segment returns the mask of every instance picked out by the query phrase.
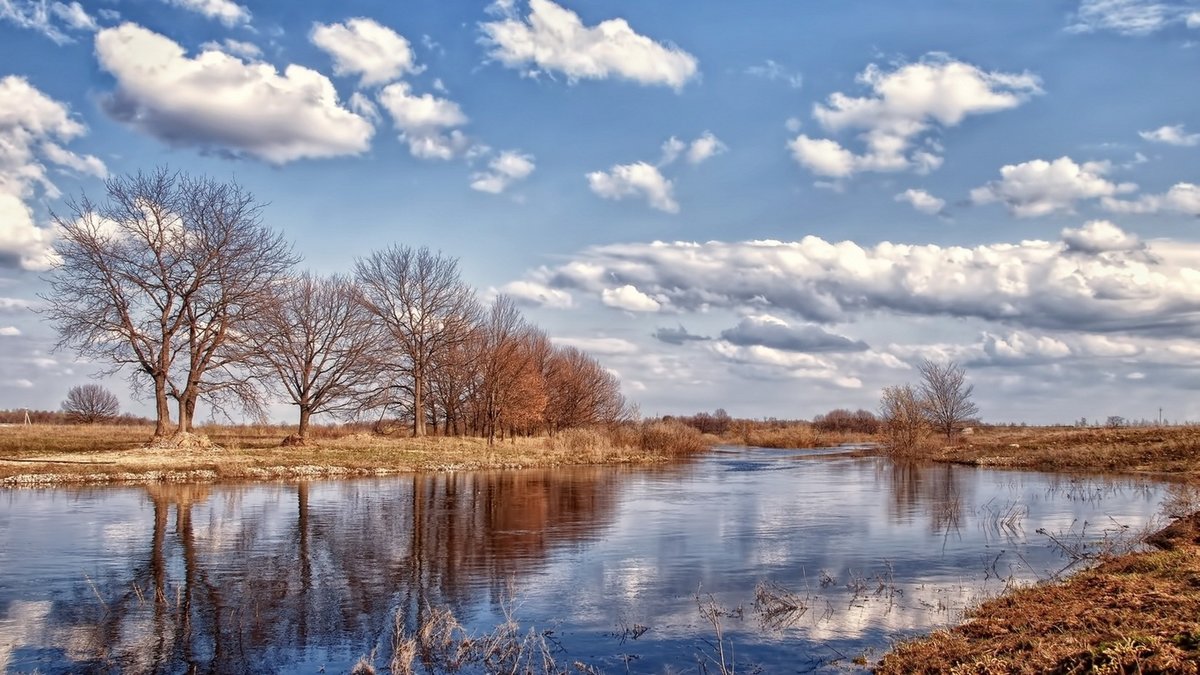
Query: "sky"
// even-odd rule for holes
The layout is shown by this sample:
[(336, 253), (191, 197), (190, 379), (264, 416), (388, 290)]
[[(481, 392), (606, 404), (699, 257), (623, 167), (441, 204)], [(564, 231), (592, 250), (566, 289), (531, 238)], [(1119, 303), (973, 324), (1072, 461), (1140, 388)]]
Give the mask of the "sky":
[[(54, 349), (55, 333), (36, 313), (54, 255), (53, 217), (73, 196), (103, 197), (104, 178), (161, 167), (236, 181), (267, 204), (264, 221), (293, 240), (306, 268), (322, 273), (349, 272), (356, 258), (395, 243), (428, 247), (458, 258), (464, 277), (485, 300), (507, 293), (558, 343), (583, 347), (619, 376), (625, 394), (648, 416), (724, 408), (737, 417), (808, 418), (838, 407), (875, 409), (883, 386), (917, 381), (914, 365), (924, 358), (962, 363), (985, 421), (1047, 423), (1106, 418), (1200, 420), (1200, 89), (1200, 2), (1188, 0), (975, 0), (664, 2), (617, 0), (501, 0), (490, 4), (423, 0), (310, 3), (219, 0), (0, 1), (0, 408), (57, 409), (70, 386), (88, 382), (104, 367)], [(101, 379), (137, 414), (150, 409), (120, 374)]]

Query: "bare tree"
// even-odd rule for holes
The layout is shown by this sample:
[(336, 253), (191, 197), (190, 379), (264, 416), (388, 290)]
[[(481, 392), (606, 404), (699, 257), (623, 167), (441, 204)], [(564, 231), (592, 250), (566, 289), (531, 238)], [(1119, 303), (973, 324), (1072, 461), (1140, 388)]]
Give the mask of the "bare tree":
[(241, 367), (249, 352), (245, 326), (262, 305), (262, 297), (297, 260), (283, 236), (260, 223), (262, 205), (239, 185), (158, 170), (153, 173), (113, 177), (106, 182), (107, 201), (98, 205), (85, 198), (69, 201), (66, 215), (52, 215), (60, 234), (55, 249), (59, 260), (50, 273), (46, 313), (59, 332), (58, 347), (111, 364), (110, 373), (126, 369), (136, 389), (150, 383), (156, 406), (156, 436), (167, 435), (170, 424), (169, 398), (178, 404), (177, 432), (189, 431), (198, 400), (203, 398), (219, 408), (233, 401), (254, 407), (257, 390)]
[(889, 386), (883, 389), (880, 403), (879, 418), (888, 440), (889, 448), (894, 452), (907, 452), (917, 447), (925, 435), (928, 427), (925, 409), (918, 393), (910, 384)]
[(368, 387), (375, 381), (378, 365), (375, 357), (379, 341), (379, 334), (364, 306), (357, 301), (357, 289), (350, 280), (339, 276), (321, 278), (307, 272), (279, 284), (253, 323), (251, 333), (255, 338), (252, 360), (260, 372), (300, 410), (296, 437), (285, 442), (304, 444), (311, 416), (324, 413), (343, 414), (356, 412)]
[(511, 298), (500, 294), (493, 302), (482, 325), (483, 348), (480, 363), (479, 404), (489, 445), (494, 444), (496, 434), (507, 425), (510, 429), (527, 428), (541, 419), (547, 403), (546, 385), (538, 366), (532, 344), (537, 338), (536, 331), (526, 323)]
[(394, 246), (356, 261), (355, 273), (361, 289), (361, 301), (386, 331), (398, 358), (389, 359), (389, 369), (398, 376), (391, 388), (408, 394), (413, 416), (413, 436), (425, 436), (429, 407), (429, 384), (433, 366), (438, 356), (469, 339), (480, 314), (473, 290), (461, 280), (457, 259), (445, 257), (426, 248), (415, 249), (405, 246)]
[(951, 440), (956, 429), (977, 416), (979, 411), (975, 403), (971, 401), (973, 386), (965, 383), (965, 369), (956, 362), (941, 363), (925, 359), (917, 367), (922, 379), (919, 390), (923, 407), (933, 429), (944, 435), (947, 440)]
[(102, 386), (97, 384), (88, 384), (73, 387), (68, 391), (67, 398), (61, 405), (69, 420), (73, 422), (90, 424), (115, 418), (119, 413), (119, 401), (113, 393)]
[(574, 347), (562, 347), (556, 349), (551, 359), (547, 379), (549, 391), (549, 402), (546, 413), (547, 423), (551, 430), (618, 422), (626, 417), (628, 409), (617, 378), (586, 353)]

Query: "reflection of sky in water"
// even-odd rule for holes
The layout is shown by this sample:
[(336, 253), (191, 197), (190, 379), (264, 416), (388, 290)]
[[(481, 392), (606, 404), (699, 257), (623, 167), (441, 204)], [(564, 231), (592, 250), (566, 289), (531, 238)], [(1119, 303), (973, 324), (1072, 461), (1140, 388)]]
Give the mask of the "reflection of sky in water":
[[(619, 654), (637, 655), (636, 672), (661, 672), (666, 664), (689, 667), (712, 633), (697, 611), (697, 590), (729, 609), (742, 605), (745, 614), (721, 619), (741, 663), (805, 669), (838, 657), (885, 649), (891, 640), (956, 622), (963, 607), (983, 595), (1045, 576), (1070, 562), (1036, 530), (1042, 528), (1071, 542), (1146, 523), (1162, 499), (1159, 487), (1134, 481), (1063, 477), (942, 465), (898, 466), (881, 459), (798, 458), (796, 451), (719, 451), (687, 465), (641, 469), (613, 467), (456, 474), (296, 485), (168, 486), (0, 492), (0, 670), (55, 672), (105, 667), (145, 673), (157, 662), (181, 671), (190, 663), (230, 671), (271, 669), (338, 672), (375, 646), (386, 662), (392, 613), (398, 608), (411, 620), (427, 605), (448, 605), (474, 629), (494, 626), (511, 579), (520, 621), (554, 629), (568, 656), (623, 672)], [(753, 605), (755, 584), (768, 579), (802, 598), (809, 609), (778, 626), (764, 627)], [(621, 642), (616, 635), (638, 623), (651, 629), (639, 639)]]

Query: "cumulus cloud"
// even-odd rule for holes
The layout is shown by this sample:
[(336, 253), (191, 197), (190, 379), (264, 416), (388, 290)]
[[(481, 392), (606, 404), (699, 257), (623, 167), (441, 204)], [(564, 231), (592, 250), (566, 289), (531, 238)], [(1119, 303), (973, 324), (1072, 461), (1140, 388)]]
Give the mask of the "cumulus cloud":
[(516, 280), (501, 287), (500, 291), (509, 296), (521, 305), (557, 309), (568, 309), (574, 306), (573, 298), (570, 293), (561, 289), (553, 288), (539, 282), (527, 280)]
[(517, 151), (508, 150), (500, 153), (489, 161), (487, 171), (479, 172), (472, 175), (471, 187), (476, 190), (494, 194), (501, 194), (514, 183), (522, 180), (529, 176), (535, 169), (534, 156), (523, 154)]
[(62, 146), (86, 134), (86, 127), (72, 116), (67, 106), (49, 97), (21, 77), (8, 76), (0, 79), (0, 266), (39, 270), (47, 269), (53, 261), (51, 229), (37, 225), (27, 201), (40, 193), (53, 198), (59, 196), (59, 191), (49, 177), (46, 162), (78, 172), (103, 178), (107, 172), (104, 163), (94, 156), (76, 154)]
[(1068, 250), (1092, 254), (1117, 251), (1135, 251), (1145, 247), (1136, 235), (1124, 231), (1110, 221), (1102, 220), (1095, 220), (1085, 223), (1081, 228), (1066, 228), (1062, 230), (1061, 237)]
[(403, 82), (396, 82), (385, 87), (380, 91), (378, 101), (391, 117), (395, 128), (401, 132), (400, 139), (408, 144), (411, 154), (419, 158), (448, 160), (461, 155), (471, 144), (462, 132), (453, 128), (467, 123), (468, 119), (456, 102), (427, 94), (413, 95), (410, 84)]
[(408, 40), (391, 29), (368, 18), (353, 18), (343, 23), (323, 24), (315, 23), (309, 36), (312, 43), (330, 55), (334, 63), (334, 73), (340, 75), (360, 75), (360, 86), (380, 85), (396, 80), (405, 74), (419, 72), (411, 46)]
[(1111, 31), (1122, 35), (1138, 37), (1149, 35), (1175, 24), (1185, 23), (1191, 28), (1193, 12), (1187, 4), (1154, 0), (1082, 0), (1071, 24), (1067, 28), (1067, 32), (1084, 33)]
[(20, 330), (13, 326), (0, 326), (0, 337), (14, 337), (19, 336), (22, 334)]
[(1064, 233), (1064, 240), (993, 244), (971, 247), (882, 243), (867, 248), (852, 242), (829, 242), (811, 235), (799, 241), (617, 243), (586, 249), (564, 264), (533, 271), (530, 278), (555, 289), (584, 291), (613, 301), (618, 287), (645, 301), (648, 310), (691, 312), (725, 309), (794, 316), (818, 323), (840, 323), (880, 313), (914, 316), (970, 317), (1028, 328), (1200, 334), (1200, 246), (1177, 242), (1121, 251), (1112, 242), (1133, 243), (1111, 228), (1095, 225)]
[(866, 343), (831, 333), (816, 325), (793, 326), (783, 319), (767, 314), (746, 316), (734, 327), (721, 332), (720, 338), (731, 344), (744, 347), (760, 346), (783, 351), (812, 353), (827, 352), (849, 352), (864, 351), (869, 348)]
[(601, 355), (619, 355), (636, 354), (639, 350), (635, 344), (625, 339), (609, 337), (552, 337), (551, 341), (557, 345), (573, 347), (592, 354)]
[(632, 164), (614, 165), (608, 172), (598, 171), (587, 173), (587, 178), (590, 189), (597, 195), (607, 199), (619, 200), (629, 197), (643, 197), (652, 208), (669, 213), (678, 213), (680, 207), (673, 194), (674, 186), (672, 181), (664, 177), (659, 168), (645, 162), (637, 162)]
[(856, 79), (871, 90), (868, 96), (858, 97), (836, 92), (814, 107), (813, 116), (824, 129), (831, 132), (857, 130), (866, 150), (858, 155), (835, 140), (799, 135), (788, 144), (796, 161), (816, 175), (842, 179), (862, 171), (885, 172), (911, 170), (924, 173), (938, 168), (942, 162), (940, 145), (927, 136), (933, 129), (955, 127), (967, 117), (1015, 108), (1032, 96), (1041, 93), (1040, 79), (1033, 74), (988, 71), (935, 52), (916, 62), (887, 71), (872, 63)]
[(0, 297), (0, 313), (14, 313), (30, 310), (33, 306), (29, 301), (18, 298), (4, 297)]
[(601, 300), (604, 305), (614, 308), (632, 312), (658, 312), (662, 305), (652, 297), (629, 283), (614, 289), (605, 288), (601, 292)]
[(1117, 213), (1146, 214), (1170, 212), (1200, 217), (1200, 186), (1190, 183), (1177, 183), (1164, 194), (1154, 195), (1144, 195), (1132, 200), (1123, 200), (1112, 198), (1102, 199), (1102, 205), (1105, 209)]
[(771, 81), (782, 81), (792, 88), (797, 89), (801, 88), (803, 84), (803, 78), (801, 74), (792, 72), (774, 60), (768, 59), (762, 64), (748, 67), (745, 72), (749, 75)]
[(662, 342), (678, 346), (691, 342), (698, 342), (710, 340), (711, 338), (690, 333), (684, 326), (679, 325), (675, 328), (665, 327), (659, 327), (651, 336)]
[(67, 44), (76, 41), (63, 30), (92, 31), (97, 29), (96, 21), (86, 11), (79, 2), (75, 1), (69, 3), (57, 2), (48, 3), (44, 0), (0, 0), (0, 21), (6, 21), (18, 27), (38, 32), (57, 44)]
[(190, 58), (178, 43), (131, 22), (103, 30), (96, 35), (95, 46), (100, 66), (115, 77), (117, 88), (103, 103), (110, 116), (172, 145), (199, 147), (255, 157), (277, 165), (305, 158), (318, 158), (359, 154), (367, 149), (375, 129), (369, 121), (342, 106), (331, 82), (322, 74), (302, 66), (290, 65), (281, 74), (270, 64), (250, 62), (213, 49)]
[(201, 51), (220, 51), (245, 60), (252, 61), (262, 58), (262, 50), (254, 43), (227, 38), (220, 42), (212, 41), (202, 43), (200, 47)]
[(1183, 123), (1174, 125), (1164, 126), (1148, 131), (1139, 131), (1139, 136), (1147, 141), (1183, 147), (1191, 147), (1200, 144), (1200, 133), (1186, 133)]
[(895, 195), (894, 200), (898, 202), (902, 202), (910, 204), (916, 211), (930, 215), (935, 215), (943, 212), (946, 203), (944, 200), (936, 197), (924, 190), (910, 188), (901, 193)]
[(782, 350), (759, 345), (740, 346), (726, 341), (709, 342), (709, 350), (720, 359), (737, 367), (742, 376), (757, 379), (802, 379), (846, 389), (860, 389), (863, 384), (859, 377), (847, 373), (842, 364), (832, 359), (807, 353)]
[(1107, 161), (1077, 163), (1069, 157), (1064, 156), (1052, 161), (1038, 159), (1015, 165), (1005, 165), (1000, 170), (1001, 178), (971, 191), (971, 200), (976, 204), (1003, 202), (1015, 216), (1022, 217), (1044, 216), (1057, 212), (1072, 212), (1075, 201), (1107, 197), (1136, 190), (1136, 185), (1129, 183), (1116, 184), (1104, 177), (1112, 168)]
[(251, 18), (251, 14), (247, 8), (229, 0), (164, 0), (170, 4), (183, 9), (200, 14), (210, 19), (216, 20), (229, 27), (248, 23)]
[(615, 77), (646, 85), (666, 86), (678, 90), (697, 75), (697, 58), (677, 47), (658, 42), (635, 32), (624, 19), (617, 18), (604, 21), (593, 27), (585, 26), (577, 14), (548, 0), (530, 0), (528, 16), (517, 17), (513, 3), (494, 9), (505, 16), (499, 20), (481, 24), (484, 44), (490, 48), (489, 55), (510, 68), (534, 74), (541, 72), (562, 73), (572, 82), (582, 79), (605, 79)]
[(664, 167), (672, 164), (682, 156), (689, 163), (695, 165), (702, 163), (712, 157), (723, 153), (728, 150), (727, 146), (710, 131), (706, 130), (690, 144), (673, 136), (662, 144), (662, 157), (658, 163), (658, 167)]

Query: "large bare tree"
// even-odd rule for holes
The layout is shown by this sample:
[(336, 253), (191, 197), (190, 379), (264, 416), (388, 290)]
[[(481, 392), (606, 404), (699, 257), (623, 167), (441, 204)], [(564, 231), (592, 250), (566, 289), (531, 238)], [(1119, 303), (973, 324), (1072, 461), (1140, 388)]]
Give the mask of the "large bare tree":
[(624, 397), (620, 392), (620, 383), (616, 376), (599, 364), (593, 357), (574, 347), (557, 347), (550, 358), (547, 378), (549, 403), (546, 409), (546, 421), (551, 432), (568, 428), (601, 424), (609, 424), (623, 420), (630, 413)]
[(424, 247), (418, 249), (396, 245), (356, 261), (355, 273), (361, 292), (361, 301), (389, 335), (393, 356), (388, 359), (389, 370), (396, 376), (391, 389), (406, 392), (411, 402), (414, 436), (425, 436), (429, 407), (429, 385), (433, 367), (439, 356), (470, 339), (479, 315), (479, 307), (473, 291), (460, 277), (457, 259), (435, 253)]
[(68, 392), (67, 397), (62, 404), (62, 408), (70, 421), (87, 424), (110, 420), (118, 415), (120, 406), (117, 397), (109, 390), (98, 384), (86, 384), (72, 387)]
[(279, 284), (252, 326), (255, 347), (252, 359), (259, 370), (300, 412), (295, 440), (301, 445), (306, 440), (311, 416), (322, 413), (347, 414), (357, 412), (369, 387), (376, 379), (378, 364), (376, 357), (380, 334), (364, 306), (358, 302), (358, 292), (353, 282), (342, 276), (320, 277), (306, 272)]
[(86, 196), (68, 202), (67, 213), (52, 215), (60, 235), (55, 246), (58, 259), (50, 274), (45, 312), (60, 333), (58, 346), (111, 365), (109, 372), (127, 370), (136, 388), (150, 384), (156, 407), (156, 437), (170, 433), (169, 398), (178, 404), (177, 433), (190, 431), (197, 403), (202, 397), (218, 408), (235, 401), (252, 407), (256, 402), (256, 390), (243, 368), (250, 347), (245, 327), (263, 306), (263, 297), (297, 260), (283, 236), (261, 223), (262, 205), (240, 185), (160, 170), (110, 178), (106, 183), (106, 201), (94, 204)]
[(925, 359), (917, 367), (922, 379), (919, 388), (921, 401), (930, 424), (932, 428), (945, 436), (947, 440), (951, 440), (956, 429), (976, 417), (979, 411), (977, 406), (971, 399), (974, 387), (965, 383), (965, 369), (956, 362), (937, 362)]
[(527, 324), (511, 298), (500, 294), (493, 302), (483, 321), (481, 328), (483, 347), (479, 365), (480, 380), (478, 397), (485, 435), (490, 446), (494, 443), (497, 432), (502, 432), (505, 424), (511, 429), (531, 426), (530, 421), (541, 421), (547, 402), (546, 384), (536, 361), (532, 343), (537, 339), (536, 330)]

